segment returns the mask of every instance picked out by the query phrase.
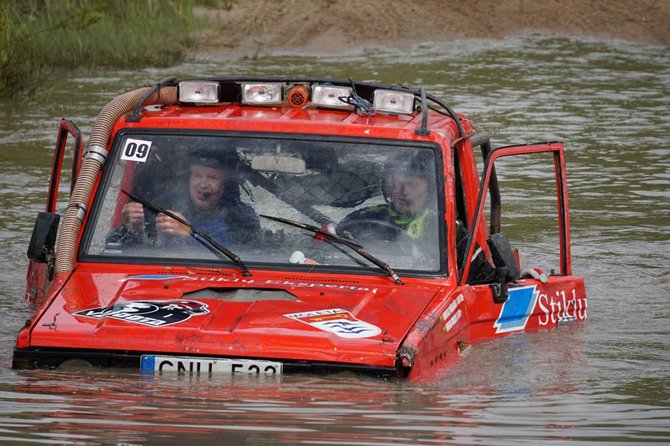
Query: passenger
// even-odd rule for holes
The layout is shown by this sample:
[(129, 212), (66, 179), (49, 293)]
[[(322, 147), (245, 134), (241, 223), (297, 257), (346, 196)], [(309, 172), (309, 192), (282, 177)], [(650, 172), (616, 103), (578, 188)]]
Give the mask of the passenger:
[(380, 238), (386, 241), (397, 240), (402, 233), (412, 240), (426, 245), (425, 248), (437, 256), (437, 214), (435, 198), (435, 166), (433, 152), (426, 150), (416, 150), (411, 152), (403, 152), (388, 159), (382, 174), (382, 190), (386, 203), (361, 209), (350, 214), (339, 223), (338, 229), (348, 232), (356, 239)]
[[(155, 205), (171, 212), (226, 246), (252, 243), (257, 239), (260, 228), (259, 220), (253, 208), (241, 202), (239, 194), (239, 184), (225, 172), (227, 168), (232, 168), (233, 158), (226, 159), (208, 154), (194, 155), (190, 161), (188, 191), (164, 194), (150, 201)], [(166, 236), (166, 244), (180, 244), (176, 241), (191, 239), (189, 227), (163, 213), (156, 215), (146, 211), (141, 203), (131, 201), (122, 208), (122, 226), (113, 231), (108, 238), (108, 242), (118, 242), (126, 245), (140, 242), (145, 239), (145, 233), (149, 240), (156, 240), (157, 233)]]
[[(396, 251), (405, 249), (401, 240), (404, 236), (412, 240), (424, 267), (436, 266), (439, 259), (436, 192), (435, 170), (433, 154), (426, 150), (418, 150), (410, 153), (403, 153), (390, 159), (385, 165), (382, 177), (382, 191), (386, 200), (386, 204), (368, 207), (351, 213), (340, 222), (338, 229), (342, 234), (362, 242), (377, 239), (398, 242), (392, 246)], [(474, 258), (470, 269), (469, 280), (473, 283), (483, 283), (490, 282), (494, 276), (495, 271), (483, 252), (476, 243)], [(463, 265), (467, 243), (468, 231), (461, 221), (457, 219), (457, 232), (456, 236), (459, 268)]]

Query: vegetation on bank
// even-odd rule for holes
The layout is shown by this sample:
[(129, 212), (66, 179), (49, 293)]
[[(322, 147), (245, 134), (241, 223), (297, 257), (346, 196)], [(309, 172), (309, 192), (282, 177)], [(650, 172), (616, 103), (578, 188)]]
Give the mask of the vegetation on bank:
[(151, 66), (169, 66), (179, 61), (184, 56), (184, 50), (193, 44), (192, 34), (194, 0), (1, 0), (0, 5), (0, 96), (10, 97), (40, 85), (52, 69), (102, 66), (133, 68)]

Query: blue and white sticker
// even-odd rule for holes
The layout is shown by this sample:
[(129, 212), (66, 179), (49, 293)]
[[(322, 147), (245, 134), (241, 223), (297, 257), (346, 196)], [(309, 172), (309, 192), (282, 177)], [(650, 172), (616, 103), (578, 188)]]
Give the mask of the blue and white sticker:
[(366, 338), (376, 336), (381, 333), (381, 329), (374, 325), (364, 321), (359, 320), (348, 311), (339, 308), (288, 314), (283, 314), (287, 317), (304, 323), (312, 326), (318, 329), (332, 333), (339, 337), (346, 338)]
[(139, 162), (146, 162), (149, 154), (152, 143), (152, 141), (143, 140), (135, 139), (128, 138), (125, 142), (120, 159), (125, 160)]
[(535, 285), (509, 289), (509, 298), (503, 305), (498, 318), (494, 324), (497, 333), (505, 333), (524, 329), (535, 306), (539, 293), (536, 289)]

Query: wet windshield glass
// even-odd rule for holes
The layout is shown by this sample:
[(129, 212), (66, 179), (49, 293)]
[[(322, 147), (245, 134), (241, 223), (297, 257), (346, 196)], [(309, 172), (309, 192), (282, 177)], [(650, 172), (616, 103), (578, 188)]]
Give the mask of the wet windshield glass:
[(298, 139), (243, 136), (147, 134), (132, 134), (116, 142), (117, 154), (104, 181), (87, 232), (84, 255), (115, 262), (202, 263), (215, 262), (225, 265), (232, 262), (204, 245), (187, 226), (132, 199), (131, 195), (175, 214), (235, 253), (248, 265), (275, 267), (288, 264), (304, 264), (314, 268), (338, 267), (376, 269), (369, 261), (350, 249), (323, 236), (261, 215), (287, 219), (321, 228), (353, 241), (397, 270), (438, 271), (441, 263), (436, 148), (428, 144), (409, 143), (405, 144), (346, 140)]

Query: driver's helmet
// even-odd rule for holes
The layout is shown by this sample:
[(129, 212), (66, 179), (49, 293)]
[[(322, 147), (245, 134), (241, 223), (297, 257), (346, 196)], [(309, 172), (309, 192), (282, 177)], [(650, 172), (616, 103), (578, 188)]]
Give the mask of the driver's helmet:
[(210, 150), (195, 150), (189, 154), (187, 162), (188, 167), (195, 165), (201, 165), (229, 171), (233, 171), (237, 169), (240, 160), (237, 154), (234, 150), (222, 150), (218, 151)]
[[(396, 173), (424, 178), (431, 184), (435, 174), (435, 160), (433, 151), (426, 149), (413, 149), (409, 150), (402, 150), (398, 153), (391, 156), (387, 159), (382, 172), (381, 185), (382, 192), (386, 201), (390, 203), (390, 196), (389, 192), (391, 176)], [(434, 192), (432, 187), (428, 187), (430, 191)]]

